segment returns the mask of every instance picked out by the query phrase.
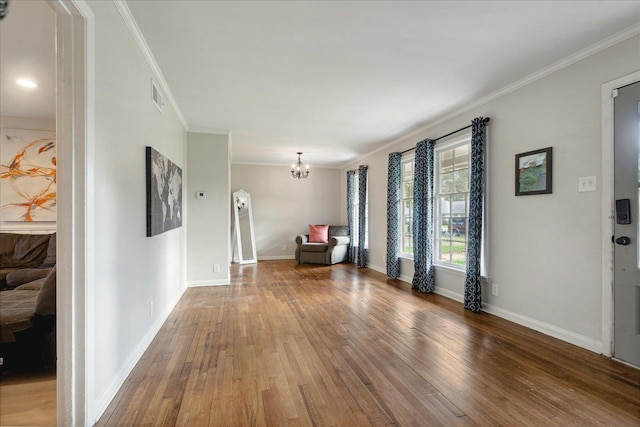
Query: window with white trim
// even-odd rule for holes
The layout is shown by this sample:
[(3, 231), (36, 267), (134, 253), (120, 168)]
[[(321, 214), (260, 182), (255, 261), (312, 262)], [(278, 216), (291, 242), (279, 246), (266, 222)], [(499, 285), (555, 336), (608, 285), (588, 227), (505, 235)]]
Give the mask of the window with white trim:
[[(434, 264), (466, 271), (466, 256), (468, 237), (467, 231), (469, 210), (471, 135), (435, 147), (434, 155)], [(413, 212), (413, 184), (415, 163), (413, 157), (406, 157), (401, 162), (401, 186), (399, 242), (400, 257), (413, 258), (413, 238), (412, 234)], [(483, 278), (487, 276), (486, 265), (486, 224), (483, 225), (481, 265)]]
[(467, 233), (469, 205), (470, 171), (470, 138), (465, 138), (464, 140), (436, 147), (434, 155), (435, 177), (434, 193), (435, 197), (434, 209), (435, 237), (434, 242), (435, 249), (434, 263), (464, 270), (466, 269)]
[(401, 182), (400, 223), (400, 256), (411, 258), (414, 252), (412, 231), (413, 217), (413, 192), (414, 170), (414, 157), (402, 158), (401, 165)]
[(353, 237), (352, 244), (354, 247), (358, 247), (359, 229), (359, 223), (358, 219), (359, 215), (359, 199), (358, 194), (359, 182), (358, 175), (359, 174), (355, 173), (351, 182), (353, 187), (350, 190), (354, 196), (351, 202), (352, 206), (352, 216), (351, 221), (353, 225), (352, 235)]
[[(355, 248), (359, 246), (359, 177), (358, 173), (355, 173), (352, 182), (352, 189), (354, 196), (352, 203), (353, 208), (352, 213), (353, 211), (352, 225), (353, 223), (353, 240), (352, 244)], [(369, 226), (368, 217), (368, 187), (367, 190), (365, 208), (365, 238), (364, 247), (368, 250), (368, 224)]]

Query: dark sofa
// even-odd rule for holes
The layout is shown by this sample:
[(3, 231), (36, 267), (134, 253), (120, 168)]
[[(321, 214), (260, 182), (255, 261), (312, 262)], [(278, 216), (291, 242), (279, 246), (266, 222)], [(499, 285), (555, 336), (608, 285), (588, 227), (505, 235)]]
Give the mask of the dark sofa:
[(56, 291), (57, 274), (55, 266), (47, 271), (46, 277), (23, 284), (14, 289), (0, 291), (0, 355), (3, 360), (2, 370), (30, 370), (51, 367), (55, 367), (55, 337)]
[(48, 234), (30, 234), (0, 233), (0, 289), (13, 288), (25, 283), (45, 277), (56, 263), (56, 233)]
[(0, 367), (1, 372), (42, 369), (55, 366), (55, 328), (56, 294), (56, 233), (48, 234), (30, 234), (0, 233), (0, 355), (4, 363)]

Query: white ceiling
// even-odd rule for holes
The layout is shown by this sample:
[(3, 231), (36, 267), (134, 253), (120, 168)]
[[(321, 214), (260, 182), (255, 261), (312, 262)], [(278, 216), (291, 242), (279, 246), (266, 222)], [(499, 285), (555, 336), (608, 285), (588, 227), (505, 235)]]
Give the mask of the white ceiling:
[[(55, 119), (55, 87), (56, 83), (55, 52), (55, 16), (50, 6), (43, 1), (12, 0), (9, 5), (9, 13), (0, 23), (0, 115), (35, 118)], [(25, 77), (37, 82), (38, 88), (28, 89), (16, 85), (16, 79)]]
[[(292, 164), (296, 151), (304, 151), (303, 160), (314, 166), (338, 167), (436, 119), (495, 92), (600, 41), (640, 23), (640, 1), (320, 1), (153, 1), (131, 0), (126, 1), (192, 131), (231, 130), (234, 163)], [(13, 75), (30, 72), (39, 80), (43, 93), (52, 94), (53, 76), (53, 19), (35, 5), (49, 7), (42, 1), (12, 0), (8, 16), (0, 24), (1, 114), (24, 116), (53, 116), (54, 106), (38, 98), (15, 92)], [(19, 19), (22, 8), (30, 8), (27, 21)]]

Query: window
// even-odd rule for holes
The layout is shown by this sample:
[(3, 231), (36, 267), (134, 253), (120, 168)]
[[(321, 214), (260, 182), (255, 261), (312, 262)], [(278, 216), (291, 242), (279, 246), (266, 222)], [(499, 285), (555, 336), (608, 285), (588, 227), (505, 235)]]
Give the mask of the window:
[(351, 191), (354, 196), (351, 202), (352, 208), (352, 217), (351, 219), (353, 226), (352, 234), (353, 238), (352, 244), (354, 247), (358, 247), (359, 229), (359, 223), (358, 219), (359, 215), (359, 199), (358, 195), (359, 181), (357, 173), (353, 175), (352, 183), (352, 187)]
[(401, 195), (400, 218), (401, 222), (400, 231), (401, 235), (400, 242), (400, 255), (406, 257), (412, 257), (414, 252), (413, 245), (412, 229), (413, 219), (413, 190), (414, 168), (414, 158), (407, 158), (402, 160), (401, 165), (402, 180), (401, 185)]
[[(469, 206), (471, 143), (471, 135), (435, 148), (434, 161), (434, 264), (466, 271), (467, 233)], [(401, 257), (412, 258), (414, 253), (412, 232), (413, 218), (413, 199), (414, 157), (401, 160), (401, 178), (400, 223), (399, 240)], [(486, 264), (485, 253), (486, 241), (483, 228), (483, 247), (481, 264), (484, 276), (486, 273)]]
[(469, 204), (469, 193), (470, 141), (467, 137), (465, 140), (446, 145), (441, 148), (436, 147), (435, 154), (435, 240), (435, 263), (462, 269), (466, 268), (467, 231)]
[[(352, 221), (353, 227), (353, 241), (352, 243), (354, 247), (359, 247), (359, 176), (356, 172), (352, 181), (353, 187), (353, 191), (354, 197), (352, 202), (353, 210), (352, 209), (353, 215)], [(368, 187), (367, 189), (365, 211), (365, 243), (364, 247), (368, 249)]]

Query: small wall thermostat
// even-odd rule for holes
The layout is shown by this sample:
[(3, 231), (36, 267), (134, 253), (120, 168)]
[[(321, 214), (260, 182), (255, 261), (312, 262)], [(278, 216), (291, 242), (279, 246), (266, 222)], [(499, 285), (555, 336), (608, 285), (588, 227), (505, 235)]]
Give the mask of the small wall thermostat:
[(197, 193), (196, 191), (196, 199), (199, 200), (205, 200), (206, 198), (206, 192), (202, 191), (198, 191)]

